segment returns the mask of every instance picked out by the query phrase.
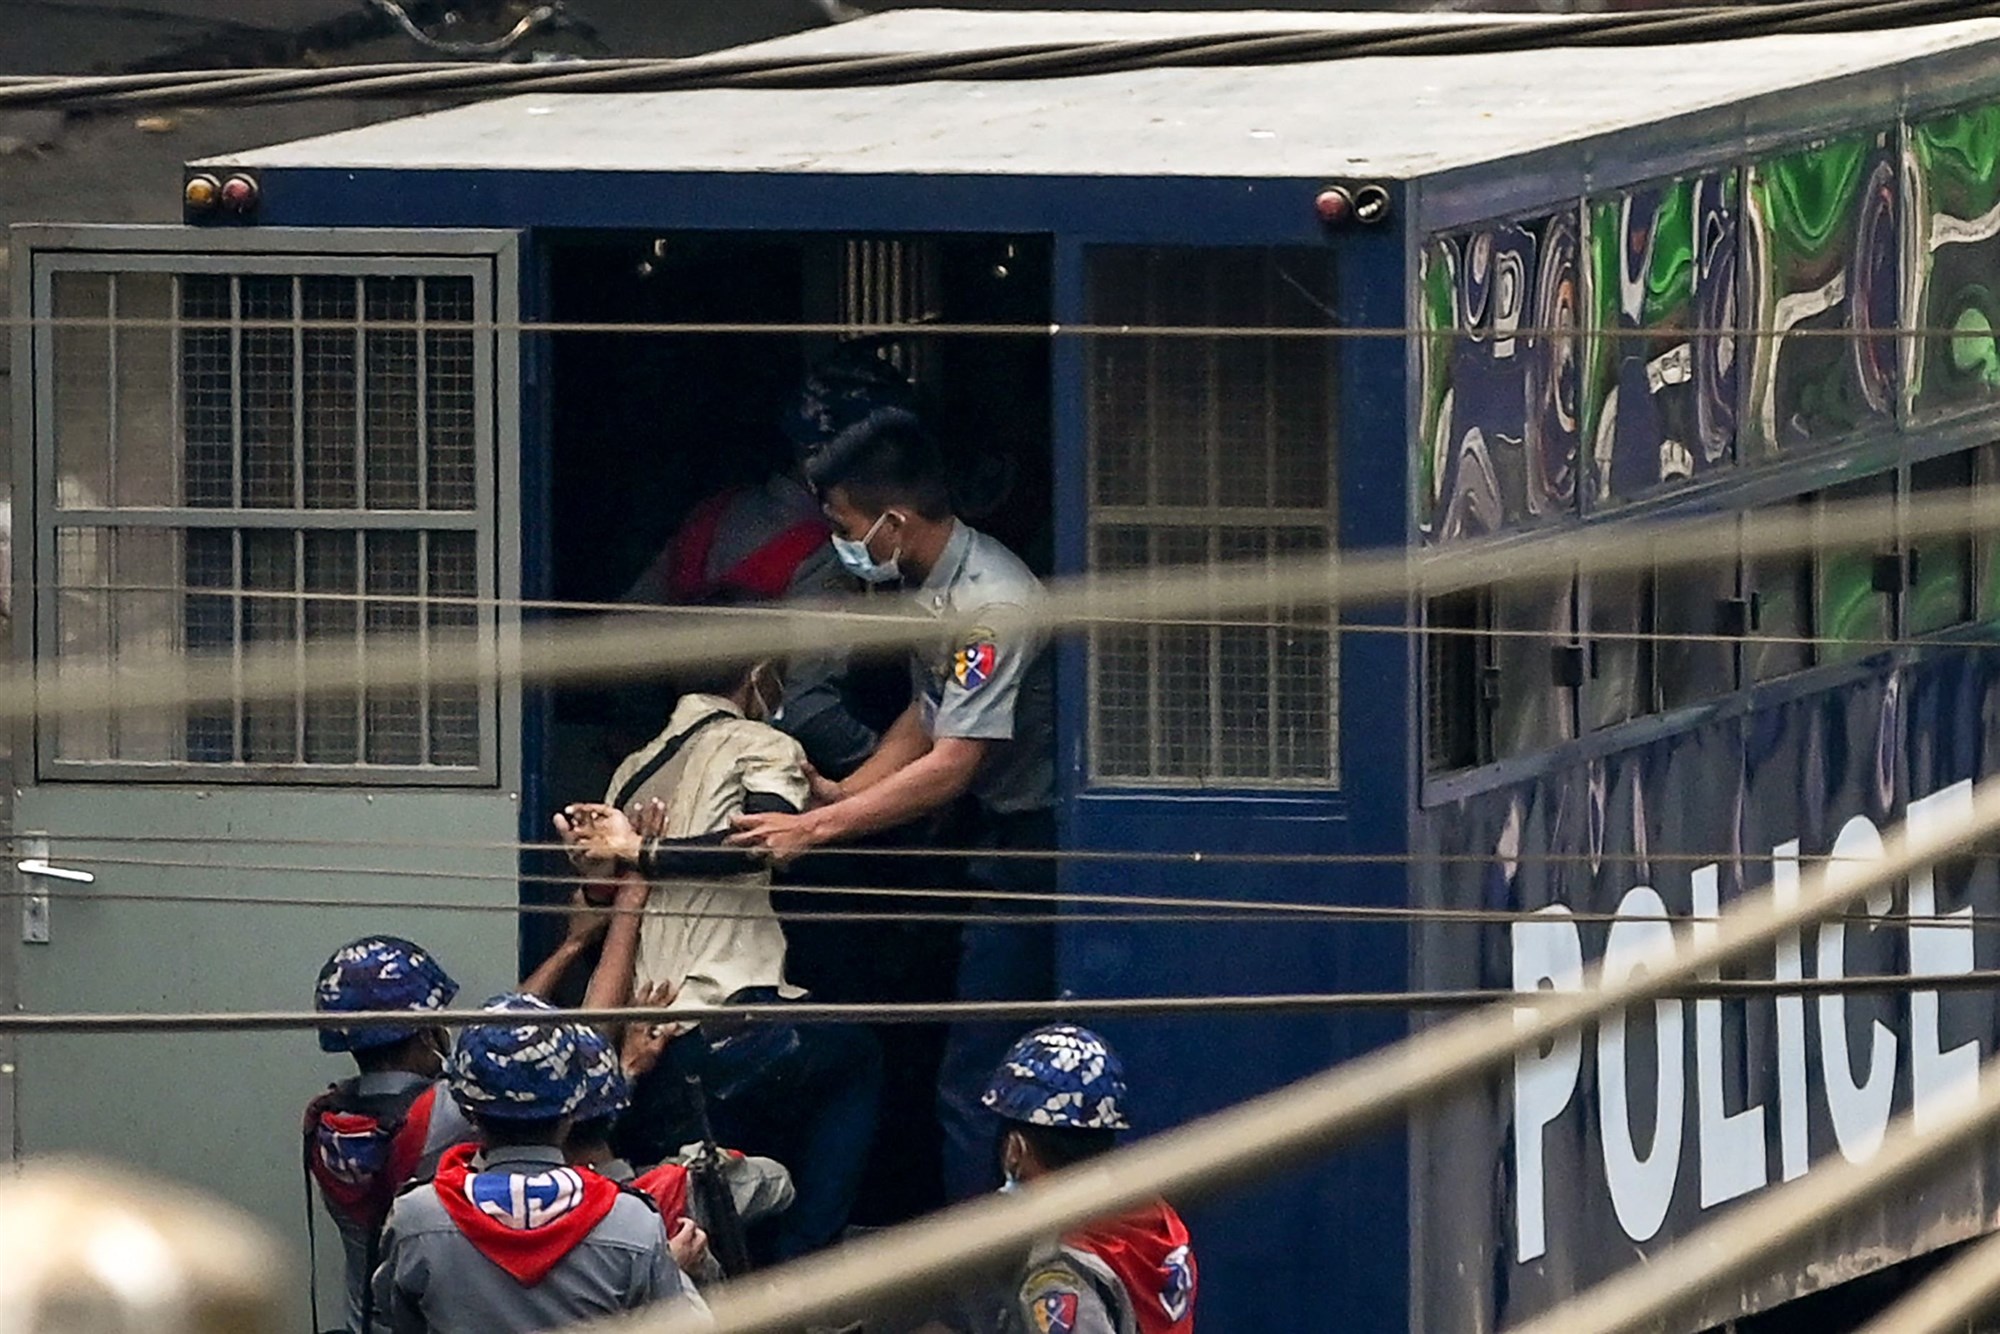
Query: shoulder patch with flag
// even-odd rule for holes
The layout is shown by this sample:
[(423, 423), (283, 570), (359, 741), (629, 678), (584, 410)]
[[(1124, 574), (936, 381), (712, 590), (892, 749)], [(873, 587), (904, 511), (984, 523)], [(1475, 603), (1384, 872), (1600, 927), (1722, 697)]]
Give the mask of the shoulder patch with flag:
[(1031, 1309), (1036, 1334), (1072, 1334), (1076, 1326), (1079, 1301), (1077, 1292), (1066, 1290), (1044, 1292), (1037, 1297)]
[(998, 650), (992, 631), (983, 627), (972, 629), (964, 643), (955, 653), (953, 663), (953, 677), (966, 692), (975, 691), (991, 679), (997, 666)]

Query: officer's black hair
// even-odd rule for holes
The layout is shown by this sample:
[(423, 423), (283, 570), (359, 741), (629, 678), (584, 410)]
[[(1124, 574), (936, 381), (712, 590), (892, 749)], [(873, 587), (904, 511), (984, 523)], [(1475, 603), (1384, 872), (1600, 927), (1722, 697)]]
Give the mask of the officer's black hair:
[(1048, 1126), (1009, 1121), (1002, 1129), (1018, 1133), (1025, 1141), (1029, 1150), (1044, 1169), (1054, 1171), (1103, 1155), (1116, 1147), (1116, 1130)]
[(473, 1111), (471, 1118), (479, 1132), (482, 1142), (490, 1147), (540, 1146), (560, 1146), (565, 1142), (563, 1117), (525, 1119), (488, 1117)]
[(942, 457), (935, 441), (915, 414), (903, 408), (878, 408), (812, 453), (806, 461), (807, 482), (823, 497), (836, 487), (843, 488), (858, 507), (878, 513), (897, 507), (906, 508), (933, 522), (951, 517), (952, 505)]

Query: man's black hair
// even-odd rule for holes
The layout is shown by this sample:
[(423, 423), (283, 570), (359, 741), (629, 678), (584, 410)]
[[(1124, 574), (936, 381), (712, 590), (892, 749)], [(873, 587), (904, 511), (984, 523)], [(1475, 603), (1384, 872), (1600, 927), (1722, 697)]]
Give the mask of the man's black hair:
[[(672, 685), (678, 694), (699, 693), (729, 698), (745, 685), (755, 667), (768, 659), (719, 658), (712, 660), (676, 665), (671, 672)], [(774, 699), (769, 702), (774, 708), (778, 702)]]
[(843, 488), (858, 507), (877, 513), (901, 506), (929, 520), (939, 521), (951, 516), (952, 504), (942, 457), (935, 441), (914, 414), (902, 408), (879, 408), (809, 455), (806, 466), (807, 480), (822, 497), (836, 487)]
[(1009, 1121), (1005, 1128), (1019, 1133), (1038, 1162), (1049, 1171), (1059, 1170), (1107, 1153), (1115, 1147), (1117, 1131), (1109, 1129), (1090, 1129), (1048, 1126)]
[(564, 1142), (562, 1117), (526, 1119), (486, 1117), (474, 1112), (471, 1117), (485, 1143), (493, 1147), (532, 1146), (559, 1146)]

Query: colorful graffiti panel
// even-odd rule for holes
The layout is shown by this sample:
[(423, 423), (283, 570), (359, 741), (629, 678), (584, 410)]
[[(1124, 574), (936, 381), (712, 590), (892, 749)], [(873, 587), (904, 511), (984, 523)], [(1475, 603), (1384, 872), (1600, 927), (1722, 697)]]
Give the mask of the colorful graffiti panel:
[(1737, 327), (1738, 179), (1733, 170), (1635, 188), (1587, 204), (1584, 219), (1588, 273), (1584, 348), (1584, 431), (1593, 506), (1616, 504), (1733, 462), (1737, 412), (1739, 340), (1723, 332)]
[(1905, 146), (1909, 257), (1908, 314), (1911, 326), (1928, 334), (1906, 344), (1906, 374), (1913, 413), (1923, 418), (2000, 401), (2000, 351), (1994, 330), (2000, 326), (2000, 104), (1956, 111), (1910, 124)]
[(1422, 342), (1423, 414), (1418, 458), (1417, 524), (1430, 543), (1441, 543), (1537, 524), (1574, 509), (1576, 499), (1580, 383), (1576, 332), (1581, 292), (1581, 241), (1577, 213), (1565, 212), (1433, 239), (1425, 248), (1421, 272), (1425, 337)]
[(1742, 432), (1750, 450), (1761, 456), (1818, 448), (1893, 417), (1897, 392), (1896, 340), (1891, 333), (1898, 321), (1900, 248), (1896, 166), (1890, 131), (1842, 137), (1750, 165), (1745, 177), (1745, 260), (1751, 320), (1748, 392)]

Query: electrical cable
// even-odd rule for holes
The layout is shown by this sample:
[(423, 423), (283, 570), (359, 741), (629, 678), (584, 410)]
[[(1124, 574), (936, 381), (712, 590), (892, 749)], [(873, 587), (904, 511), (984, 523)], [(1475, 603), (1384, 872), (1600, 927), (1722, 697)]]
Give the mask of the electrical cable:
[[(1847, 636), (1768, 633), (1746, 629), (1743, 633), (1554, 628), (1547, 629), (1482, 626), (1387, 625), (1364, 623), (1318, 624), (1308, 620), (1259, 620), (1252, 617), (1209, 618), (1145, 618), (1104, 616), (1094, 622), (1099, 629), (1170, 628), (1269, 629), (1297, 632), (1408, 636), (1445, 639), (1574, 641), (1580, 638), (1603, 643), (1656, 643), (1740, 645), (1754, 648), (1838, 645), (1845, 652), (1964, 647), (1975, 635), (1992, 638), (1992, 627), (1971, 621), (1915, 636)], [(506, 598), (494, 596), (378, 593), (236, 587), (213, 591), (184, 584), (71, 582), (55, 579), (27, 581), (27, 586), (71, 597), (209, 597), (252, 603), (356, 604), (375, 608), (482, 609), (506, 607), (576, 614), (589, 613), (677, 618), (686, 614), (727, 615), (737, 608)], [(797, 614), (825, 616), (830, 622), (858, 614), (881, 615), (893, 613), (817, 609), (801, 604)], [(751, 614), (785, 614), (785, 608), (748, 606), (740, 609)], [(64, 523), (63, 528), (83, 528), (95, 525)]]
[[(969, 1022), (1027, 1023), (1116, 1017), (1125, 1019), (1466, 1009), (1497, 1005), (1526, 1010), (1557, 1004), (1567, 993), (1481, 988), (1281, 994), (1130, 996), (1009, 1001), (947, 1001), (908, 1003), (799, 1001), (761, 1004), (672, 1007), (646, 1006), (554, 1010), (538, 1015), (538, 1022), (607, 1025), (622, 1023), (787, 1024), (858, 1023), (893, 1025)], [(0, 1035), (248, 1032), (410, 1026), (411, 1010), (374, 1012), (279, 1011), (144, 1013), (29, 1012), (0, 1013)], [(2000, 969), (1938, 975), (1872, 974), (1834, 978), (1685, 981), (1649, 996), (1649, 1000), (1747, 999), (1767, 996), (1900, 995), (1913, 991), (1951, 993), (2000, 991)], [(448, 1029), (494, 1023), (492, 1011), (439, 1010), (422, 1012), (422, 1022)]]
[[(1506, 852), (1379, 851), (1345, 852), (1071, 848), (997, 849), (945, 845), (880, 847), (860, 844), (814, 849), (808, 856), (930, 860), (994, 860), (1119, 865), (1296, 867), (1300, 866), (1503, 865), (1696, 865), (1762, 861), (1737, 847), (1708, 851), (1549, 851), (1528, 849)], [(71, 846), (148, 844), (280, 848), (328, 848), (379, 851), (456, 851), (566, 854), (566, 845), (554, 841), (461, 840), (373, 840), (302, 836), (230, 835), (225, 842), (207, 834), (54, 832), (38, 829), (19, 832), (13, 837), (45, 839)], [(130, 865), (340, 872), (346, 874), (374, 874), (370, 868), (341, 865), (249, 865), (209, 861), (164, 861), (149, 859), (123, 859)], [(437, 868), (400, 868), (403, 873), (444, 878), (491, 879), (493, 875)], [(804, 892), (841, 889), (839, 885), (778, 881), (774, 888)], [(1795, 859), (1804, 864), (1842, 860), (1831, 852), (1798, 854)], [(1010, 891), (1012, 897), (1047, 900), (1067, 893)], [(958, 895), (983, 891), (940, 887), (912, 892)], [(1275, 905), (1276, 909), (1316, 907), (1294, 901), (1252, 900)], [(77, 860), (115, 860), (81, 852)], [(1201, 901), (1177, 901), (1163, 906), (1185, 907)], [(585, 877), (575, 877), (570, 883), (595, 883)], [(1217, 901), (1240, 907), (1247, 901)], [(531, 878), (556, 879), (560, 872)]]
[[(1124, 911), (1079, 911), (1072, 907), (1038, 913), (1010, 910), (1002, 917), (991, 911), (877, 911), (838, 909), (775, 909), (770, 913), (704, 909), (699, 917), (722, 920), (777, 920), (804, 923), (896, 923), (1058, 925), (1123, 923), (1129, 925), (1200, 924), (1426, 924), (1490, 926), (1549, 920), (1538, 910), (1432, 908), (1334, 904), (1312, 905), (1223, 900), (1181, 900), (1216, 905), (1198, 909), (1143, 906), (1169, 900), (1143, 898), (1136, 907), (1124, 895), (1020, 895), (1023, 900), (1119, 905)], [(394, 900), (155, 891), (105, 891), (94, 888), (55, 895), (29, 889), (0, 889), (0, 901), (49, 899), (81, 907), (103, 903), (154, 905), (301, 908), (341, 911), (455, 913), (566, 917), (579, 909), (568, 903), (486, 903), (430, 899)], [(1837, 920), (1873, 930), (2000, 930), (2000, 913), (1961, 911), (1930, 914), (1850, 914)], [(1712, 914), (1653, 914), (1571, 910), (1563, 921), (1580, 925), (1665, 923), (1677, 927), (1720, 921)], [(829, 897), (881, 895), (976, 901), (988, 896), (977, 890), (804, 886), (796, 889)], [(347, 872), (342, 868), (256, 868), (227, 863), (200, 863), (201, 869)], [(648, 907), (627, 910), (596, 906), (587, 910), (604, 915), (626, 910), (641, 916), (685, 916), (676, 909)], [(438, 872), (434, 878), (467, 879)]]
[[(1507, 585), (1572, 580), (1580, 567), (1598, 573), (1643, 572), (1713, 563), (1719, 550), (1743, 561), (1820, 549), (1835, 532), (1844, 548), (1892, 547), (1921, 538), (1978, 533), (2000, 528), (2000, 494), (1976, 494), (1928, 500), (1828, 502), (1803, 515), (1793, 507), (1759, 513), (1753, 525), (1735, 511), (1670, 520), (1588, 523), (1502, 542), (1444, 546), (1420, 554), (1401, 548), (1271, 559), (1268, 563), (1094, 573), (1054, 581), (1034, 607), (989, 610), (983, 618), (1000, 639), (1093, 629), (1107, 621), (1250, 612), (1290, 603), (1345, 609), (1438, 596), (1493, 584), (1496, 554), (1505, 552)], [(19, 664), (0, 676), (0, 718), (59, 718), (92, 714), (114, 700), (123, 708), (293, 699), (330, 690), (485, 686), (496, 680), (554, 683), (658, 678), (675, 667), (726, 659), (787, 658), (824, 649), (824, 612), (782, 608), (732, 623), (718, 617), (697, 627), (631, 624), (632, 618), (594, 618), (371, 637), (357, 656), (359, 639), (247, 647), (232, 655), (123, 654), (112, 667), (71, 661), (43, 674)], [(851, 652), (935, 648), (940, 623), (930, 617), (850, 615), (842, 638)]]
[[(465, 335), (472, 332), (549, 336), (586, 335), (836, 337), (844, 340), (886, 336), (901, 340), (955, 336), (994, 339), (1170, 340), (1350, 341), (1388, 339), (1477, 343), (1483, 337), (1479, 330), (1421, 325), (1254, 325), (1035, 323), (899, 323), (783, 321), (595, 321), (478, 318), (448, 322), (368, 317), (361, 325), (353, 319), (108, 315), (0, 314), (0, 327), (55, 331), (150, 332), (217, 332)], [(1867, 328), (1763, 325), (1677, 326), (1670, 329), (1571, 324), (1548, 326), (1521, 324), (1508, 330), (1515, 337), (1604, 343), (1721, 340), (1885, 342), (1914, 339), (1933, 341), (1966, 338), (1964, 330), (1946, 326), (1890, 324)]]
[(871, 54), (809, 58), (730, 55), (655, 60), (577, 61), (548, 66), (442, 64), (383, 73), (362, 65), (315, 70), (189, 71), (177, 81), (162, 83), (157, 75), (20, 78), (0, 86), (0, 108), (98, 109), (260, 103), (330, 96), (348, 98), (474, 97), (508, 93), (662, 92), (721, 88), (812, 89), (870, 87), (942, 80), (1022, 81), (1214, 66), (1250, 67), (1378, 57), (1477, 55), (1531, 48), (1657, 46), (1781, 36), (1872, 32), (2000, 14), (1989, 0), (1782, 0), (1776, 4), (1498, 22), (1477, 20), (1366, 31), (1305, 30), (1098, 42), (1047, 42), (971, 51)]

